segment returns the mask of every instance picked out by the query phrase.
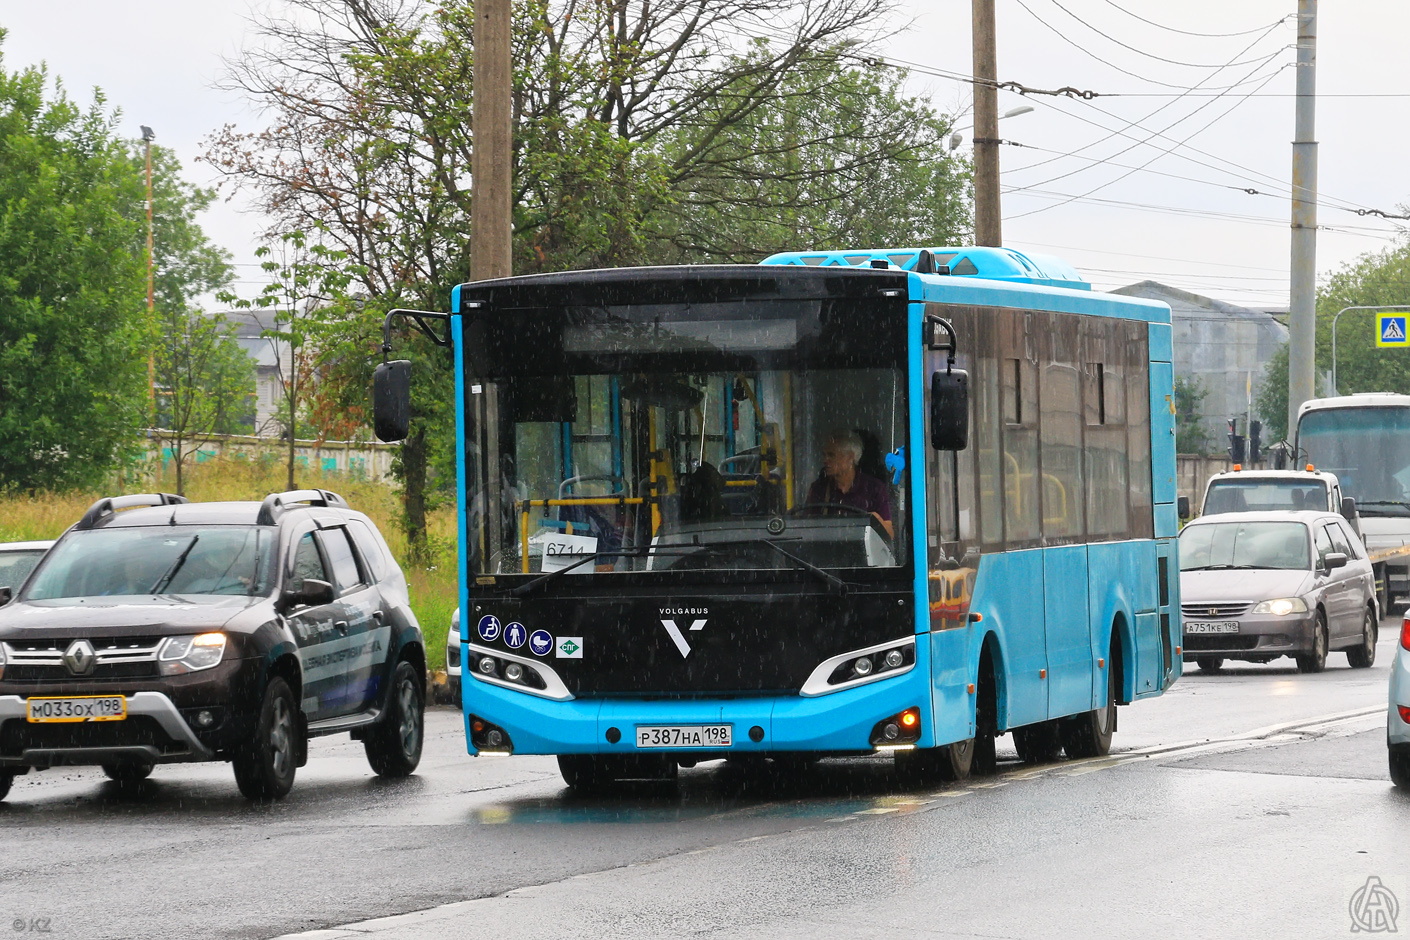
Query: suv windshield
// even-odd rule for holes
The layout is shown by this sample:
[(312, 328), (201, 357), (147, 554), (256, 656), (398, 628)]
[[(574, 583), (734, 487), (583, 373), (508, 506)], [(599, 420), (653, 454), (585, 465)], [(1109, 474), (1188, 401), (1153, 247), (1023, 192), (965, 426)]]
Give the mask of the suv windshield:
[(1311, 565), (1307, 528), (1300, 522), (1222, 522), (1205, 524), (1191, 523), (1179, 535), (1181, 571), (1234, 568), (1308, 569)]
[(275, 531), (267, 527), (245, 526), (118, 527), (70, 533), (53, 548), (22, 599), (35, 600), (105, 596), (148, 596), (160, 594), (203, 595), (265, 595), (271, 588)]
[(1210, 484), (1202, 513), (1209, 515), (1226, 512), (1277, 510), (1324, 510), (1329, 507), (1324, 483), (1293, 480), (1221, 480)]

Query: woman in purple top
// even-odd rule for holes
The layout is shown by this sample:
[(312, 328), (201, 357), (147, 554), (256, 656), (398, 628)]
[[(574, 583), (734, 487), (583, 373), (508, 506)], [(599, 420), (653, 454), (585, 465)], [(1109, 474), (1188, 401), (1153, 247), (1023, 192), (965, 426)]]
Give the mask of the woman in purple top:
[(884, 529), (888, 537), (894, 537), (890, 493), (884, 482), (858, 470), (857, 466), (863, 452), (863, 442), (855, 432), (839, 429), (829, 434), (823, 449), (823, 478), (812, 484), (805, 503), (812, 505), (830, 504), (847, 506), (870, 513)]

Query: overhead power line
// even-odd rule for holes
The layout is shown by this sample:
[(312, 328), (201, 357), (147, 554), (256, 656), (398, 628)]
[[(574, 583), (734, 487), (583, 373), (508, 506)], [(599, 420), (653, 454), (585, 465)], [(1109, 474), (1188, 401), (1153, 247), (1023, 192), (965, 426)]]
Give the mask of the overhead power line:
[[(1188, 67), (1221, 69), (1227, 67), (1248, 64), (1247, 62), (1233, 62), (1224, 64), (1187, 62), (1168, 58), (1151, 53), (1122, 41), (1096, 27), (1070, 10), (1057, 0), (1049, 0), (1052, 4), (1076, 21), (1111, 42), (1145, 57), (1171, 64)], [(1286, 17), (1269, 26), (1259, 38), (1271, 32), (1285, 21)]]
[[(1183, 35), (1202, 38), (1228, 38), (1252, 34), (1268, 28), (1266, 27), (1256, 27), (1251, 29), (1226, 33), (1206, 33), (1189, 31), (1167, 26), (1148, 19), (1128, 10), (1111, 0), (1103, 0), (1110, 6), (1131, 17), (1156, 28)], [(1274, 22), (1274, 26), (1278, 25), (1293, 17), (1296, 14), (1290, 14)]]

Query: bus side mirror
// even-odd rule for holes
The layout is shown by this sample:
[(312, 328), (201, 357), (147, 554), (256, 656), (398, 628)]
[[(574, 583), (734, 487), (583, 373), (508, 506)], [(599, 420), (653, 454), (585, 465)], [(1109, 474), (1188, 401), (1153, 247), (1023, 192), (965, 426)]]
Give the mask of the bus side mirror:
[(374, 371), (373, 387), (374, 430), (378, 439), (384, 442), (394, 442), (406, 439), (409, 434), (411, 364), (409, 360), (395, 360), (379, 364)]
[(945, 372), (937, 371), (932, 374), (930, 410), (930, 445), (937, 450), (957, 451), (967, 449), (969, 422), (969, 390), (967, 373), (956, 368)]
[(1186, 520), (1190, 518), (1191, 513), (1190, 500), (1188, 496), (1179, 496), (1177, 500), (1177, 512), (1180, 520)]

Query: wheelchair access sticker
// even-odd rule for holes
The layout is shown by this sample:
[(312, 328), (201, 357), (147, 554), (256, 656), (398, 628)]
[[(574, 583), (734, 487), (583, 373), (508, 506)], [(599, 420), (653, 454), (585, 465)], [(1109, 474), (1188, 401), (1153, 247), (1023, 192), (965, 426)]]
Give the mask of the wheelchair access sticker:
[(499, 637), (501, 630), (501, 624), (497, 617), (490, 615), (486, 615), (479, 620), (478, 627), (478, 633), (481, 639), (487, 642), (495, 640)]

